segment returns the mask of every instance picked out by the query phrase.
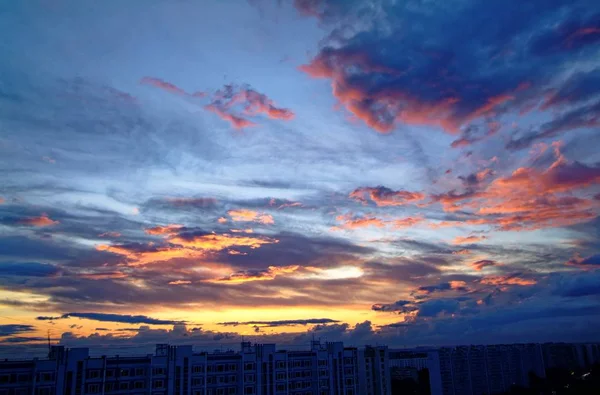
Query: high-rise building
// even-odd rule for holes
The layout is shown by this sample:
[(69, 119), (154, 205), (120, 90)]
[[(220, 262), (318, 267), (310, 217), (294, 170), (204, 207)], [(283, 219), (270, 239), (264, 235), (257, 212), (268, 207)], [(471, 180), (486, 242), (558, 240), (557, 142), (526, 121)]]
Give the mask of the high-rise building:
[(345, 347), (342, 342), (313, 342), (310, 349), (301, 351), (277, 350), (274, 344), (252, 344), (244, 342), (239, 352), (194, 353), (192, 346), (171, 346), (167, 344), (157, 344), (155, 354), (136, 357), (89, 357), (89, 349), (67, 349), (62, 346), (53, 346), (48, 359), (37, 359), (26, 361), (0, 361), (0, 395), (84, 395), (88, 394), (177, 395), (267, 395), (390, 395), (389, 370), (386, 347), (368, 347), (363, 350)]

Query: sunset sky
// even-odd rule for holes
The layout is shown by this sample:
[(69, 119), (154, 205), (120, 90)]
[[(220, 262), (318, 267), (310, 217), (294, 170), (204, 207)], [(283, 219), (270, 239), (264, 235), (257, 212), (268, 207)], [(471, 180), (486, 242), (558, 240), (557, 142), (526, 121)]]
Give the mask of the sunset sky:
[(42, 347), (49, 332), (53, 342), (73, 346), (140, 348), (158, 343), (213, 345), (239, 343), (242, 335), (253, 341), (304, 344), (312, 337), (355, 344), (426, 345), (536, 341), (600, 340), (600, 3), (589, 0), (376, 0), (156, 0), (100, 1), (0, 1), (0, 353), (4, 355)]

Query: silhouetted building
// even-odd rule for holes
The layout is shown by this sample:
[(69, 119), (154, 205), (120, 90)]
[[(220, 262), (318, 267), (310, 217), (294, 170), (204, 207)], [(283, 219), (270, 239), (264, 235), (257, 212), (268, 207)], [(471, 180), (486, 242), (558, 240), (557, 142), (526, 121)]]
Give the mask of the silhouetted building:
[(274, 344), (252, 344), (244, 342), (239, 352), (194, 353), (191, 346), (172, 346), (165, 344), (156, 345), (155, 354), (137, 357), (89, 357), (89, 349), (67, 349), (62, 346), (53, 346), (48, 359), (24, 361), (0, 361), (0, 395), (83, 395), (87, 394), (218, 395), (284, 395), (368, 395), (390, 395), (389, 370), (386, 347), (345, 348), (341, 342), (313, 342), (309, 350), (301, 351), (277, 350)]

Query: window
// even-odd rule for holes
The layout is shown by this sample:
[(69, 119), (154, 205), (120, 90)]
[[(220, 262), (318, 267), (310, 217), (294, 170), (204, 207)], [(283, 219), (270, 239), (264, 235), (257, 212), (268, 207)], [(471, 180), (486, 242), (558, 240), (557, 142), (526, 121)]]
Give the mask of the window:
[(255, 379), (254, 374), (245, 374), (244, 376), (244, 380), (247, 382), (254, 382)]
[(121, 382), (119, 385), (119, 389), (122, 390), (129, 390), (129, 383), (127, 382)]
[(130, 370), (128, 369), (121, 369), (120, 371), (120, 375), (121, 377), (125, 377), (129, 376), (130, 372)]
[(255, 364), (252, 362), (246, 362), (244, 365), (244, 370), (254, 370), (255, 368)]
[(87, 388), (87, 392), (91, 394), (100, 393), (100, 385), (98, 384), (88, 384)]
[(46, 381), (44, 382), (53, 381), (55, 380), (54, 372), (44, 372), (40, 374), (41, 381)]
[(28, 382), (31, 381), (31, 375), (27, 374), (19, 374), (17, 377), (17, 381), (20, 383)]
[(153, 375), (164, 375), (165, 373), (165, 368), (159, 367), (157, 368), (153, 368)]
[(137, 389), (143, 389), (145, 386), (143, 381), (136, 381), (134, 384), (134, 388)]
[(153, 388), (163, 388), (164, 385), (163, 380), (154, 380), (153, 383)]
[(225, 390), (221, 388), (218, 388), (217, 391), (217, 395), (225, 395)]
[(8, 374), (2, 374), (4, 375), (0, 375), (0, 384), (2, 384), (9, 383), (10, 379), (10, 375)]
[(114, 377), (115, 374), (115, 370), (113, 369), (107, 369), (105, 373), (105, 376), (108, 378)]
[(353, 389), (347, 389), (346, 391), (346, 395), (354, 395), (354, 393)]
[(285, 369), (286, 365), (286, 362), (284, 361), (277, 361), (276, 364), (276, 368), (279, 369)]
[(326, 370), (320, 370), (319, 372), (319, 376), (322, 377), (327, 377), (328, 375), (328, 371)]
[(286, 373), (284, 372), (277, 372), (276, 375), (276, 379), (279, 380), (285, 380), (286, 378)]
[(229, 364), (229, 371), (230, 371), (234, 372), (237, 371), (237, 365), (235, 364)]
[(353, 379), (351, 378), (346, 378), (345, 381), (345, 385), (350, 386), (351, 386), (355, 383), (353, 383)]
[(218, 366), (217, 364), (217, 368), (216, 371), (219, 372), (223, 372), (224, 370), (224, 365), (220, 364)]
[(231, 395), (235, 395), (236, 393), (236, 388), (234, 387), (229, 387), (228, 390), (228, 394)]
[(194, 365), (192, 368), (193, 373), (204, 373), (204, 365)]
[(254, 392), (254, 387), (245, 387), (244, 392), (245, 395), (252, 395), (256, 392)]
[(136, 368), (135, 371), (135, 375), (138, 376), (144, 376), (145, 374), (145, 369), (143, 368)]
[(49, 387), (45, 387), (47, 388), (38, 388), (36, 391), (36, 395), (52, 395), (53, 393), (53, 388)]
[(204, 381), (202, 377), (192, 378), (192, 385), (195, 386), (200, 386), (204, 384)]
[(318, 362), (318, 366), (327, 366), (328, 362), (327, 360), (319, 360)]
[(237, 380), (235, 375), (230, 375), (229, 378), (229, 382), (231, 383), (235, 383), (236, 381)]
[(116, 391), (117, 389), (116, 383), (112, 382), (114, 383), (105, 383), (105, 392), (109, 392)]

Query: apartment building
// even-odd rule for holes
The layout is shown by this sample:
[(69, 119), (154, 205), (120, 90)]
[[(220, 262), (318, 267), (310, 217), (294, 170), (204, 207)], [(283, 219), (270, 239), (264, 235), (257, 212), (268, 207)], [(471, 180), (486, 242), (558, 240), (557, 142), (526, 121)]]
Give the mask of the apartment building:
[(432, 394), (442, 394), (442, 379), (440, 370), (441, 363), (438, 349), (422, 348), (416, 349), (389, 349), (389, 365), (392, 372), (396, 372), (400, 379), (410, 376), (414, 377), (417, 372), (423, 369), (428, 369), (429, 373), (429, 383)]
[[(355, 395), (363, 394), (390, 395), (389, 368), (387, 364), (387, 347), (373, 347), (362, 350), (346, 347), (340, 342), (312, 342), (309, 350), (278, 350), (274, 344), (251, 344), (245, 341), (238, 352), (194, 353), (192, 346), (173, 346), (166, 344), (158, 344), (154, 354), (136, 357), (89, 357), (89, 349), (68, 349), (62, 346), (52, 346), (48, 359), (37, 359), (26, 361), (0, 361), (0, 395), (85, 395), (89, 394), (178, 395)], [(369, 388), (363, 393), (361, 388)]]

